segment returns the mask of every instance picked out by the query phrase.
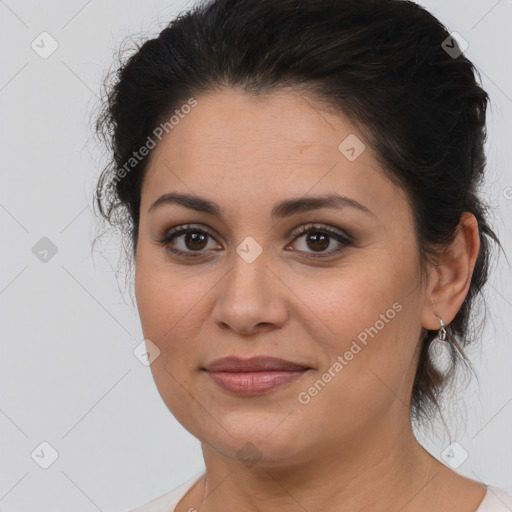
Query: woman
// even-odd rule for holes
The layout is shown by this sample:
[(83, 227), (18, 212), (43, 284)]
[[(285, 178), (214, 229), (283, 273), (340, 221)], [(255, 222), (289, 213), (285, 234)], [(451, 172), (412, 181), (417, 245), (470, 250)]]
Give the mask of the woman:
[[(111, 144), (113, 159), (100, 178), (97, 189), (100, 214), (123, 228), (134, 251), (136, 296), (151, 370), (160, 394), (172, 414), (202, 445), (206, 471), (136, 511), (304, 510), (481, 512), (512, 509), (512, 494), (462, 476), (429, 454), (414, 437), (410, 422), (431, 419), (457, 366), (467, 363), (462, 349), (468, 342), (472, 305), (487, 278), (491, 241), (499, 242), (489, 225), (476, 187), (483, 178), (487, 94), (475, 81), (475, 68), (440, 22), (418, 5), (400, 0), (214, 0), (183, 14), (120, 66), (97, 126)], [(446, 349), (451, 366), (441, 366), (436, 354), (439, 347)], [(451, 457), (460, 457), (460, 446), (451, 447)]]

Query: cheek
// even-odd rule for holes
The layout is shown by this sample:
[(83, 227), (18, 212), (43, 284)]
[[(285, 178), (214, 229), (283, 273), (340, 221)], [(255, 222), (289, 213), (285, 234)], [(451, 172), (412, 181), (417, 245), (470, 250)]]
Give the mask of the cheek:
[(394, 388), (409, 370), (410, 362), (415, 350), (419, 332), (418, 313), (420, 306), (420, 292), (412, 293), (415, 281), (414, 260), (411, 254), (411, 265), (403, 266), (396, 260), (375, 258), (372, 262), (364, 261), (355, 262), (342, 270), (336, 280), (332, 277), (320, 280), (302, 279), (294, 289), (300, 297), (308, 297), (304, 302), (314, 314), (314, 324), (308, 325), (309, 337), (317, 342), (323, 353), (321, 372), (326, 371), (341, 357), (343, 369), (334, 373), (345, 376), (334, 380), (338, 382), (348, 379), (353, 386), (361, 385), (370, 389), (377, 379), (370, 370), (379, 375)]
[[(332, 272), (323, 276), (319, 272), (314, 279), (309, 276), (300, 279), (296, 279), (293, 288), (295, 293), (312, 313), (316, 327), (326, 334), (325, 340), (335, 349), (342, 348), (347, 341), (365, 332), (377, 322), (377, 330), (390, 330), (389, 325), (396, 323), (399, 316), (398, 310), (403, 300), (404, 291), (399, 276), (394, 276), (393, 268), (379, 269), (375, 266), (372, 272), (367, 265), (349, 265), (334, 278)], [(311, 331), (312, 339), (318, 338), (319, 330), (316, 335)], [(360, 338), (364, 341), (364, 333)]]
[(197, 344), (201, 337), (199, 332), (203, 324), (208, 320), (206, 310), (209, 292), (216, 282), (205, 277), (199, 278), (192, 275), (193, 270), (184, 270), (189, 273), (185, 276), (183, 269), (159, 262), (157, 257), (152, 260), (141, 256), (137, 264), (135, 278), (135, 290), (139, 314), (144, 337), (148, 338), (156, 344), (160, 350), (163, 362), (170, 367), (183, 366), (184, 359), (201, 349)]
[(193, 316), (202, 303), (197, 304), (200, 297), (196, 287), (189, 281), (177, 278), (170, 268), (161, 269), (156, 261), (152, 262), (148, 259), (141, 256), (137, 263), (135, 277), (135, 289), (140, 319), (144, 338), (152, 341), (160, 349), (160, 354), (153, 362), (150, 367), (158, 392), (172, 414), (186, 425), (189, 431), (194, 432), (195, 422), (191, 420), (192, 415), (190, 404), (197, 394), (191, 382), (193, 369), (186, 363), (194, 360), (192, 356), (199, 350), (194, 341), (198, 338), (194, 328), (200, 321), (193, 321)]
[[(395, 293), (379, 294), (377, 288), (372, 295), (355, 288), (349, 293), (328, 296), (324, 302), (325, 308), (321, 308), (317, 301), (317, 309), (334, 333), (322, 341), (322, 365), (311, 379), (301, 387), (300, 401), (303, 414), (307, 414), (308, 418), (331, 418), (332, 423), (328, 430), (336, 437), (341, 432), (353, 432), (376, 421), (395, 405), (401, 408), (401, 403), (408, 403), (406, 397), (414, 368), (415, 339), (414, 308), (411, 301), (405, 301), (405, 294)], [(319, 431), (323, 430), (319, 421)]]

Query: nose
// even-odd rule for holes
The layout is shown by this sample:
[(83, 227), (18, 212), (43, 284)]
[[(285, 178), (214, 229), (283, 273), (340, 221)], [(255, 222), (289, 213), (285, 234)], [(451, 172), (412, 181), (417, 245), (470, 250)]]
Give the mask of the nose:
[(218, 295), (213, 310), (213, 321), (222, 329), (231, 329), (239, 334), (247, 335), (264, 330), (270, 330), (284, 326), (288, 316), (287, 297), (290, 292), (283, 282), (283, 278), (277, 275), (268, 265), (268, 261), (261, 255), (255, 260), (249, 263), (237, 254), (232, 268), (224, 277), (216, 287)]

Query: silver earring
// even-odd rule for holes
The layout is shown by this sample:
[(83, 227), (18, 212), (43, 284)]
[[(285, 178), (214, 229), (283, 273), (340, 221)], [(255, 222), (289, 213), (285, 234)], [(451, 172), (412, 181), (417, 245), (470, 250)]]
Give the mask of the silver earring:
[(444, 374), (449, 370), (452, 364), (452, 360), (450, 346), (447, 340), (447, 330), (441, 317), (438, 317), (441, 325), (436, 338), (432, 342), (429, 347), (429, 355), (433, 366), (440, 372)]
[(441, 317), (438, 317), (441, 325), (441, 328), (438, 333), (438, 339), (441, 341), (446, 341), (447, 336), (447, 332), (443, 321)]

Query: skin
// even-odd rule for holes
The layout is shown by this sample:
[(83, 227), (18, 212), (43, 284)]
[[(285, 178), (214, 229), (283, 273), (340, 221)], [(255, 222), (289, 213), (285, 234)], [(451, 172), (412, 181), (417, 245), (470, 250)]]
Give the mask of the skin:
[[(411, 208), (404, 192), (385, 178), (370, 145), (352, 162), (339, 151), (338, 146), (351, 133), (364, 142), (364, 135), (343, 115), (325, 112), (315, 100), (286, 89), (257, 99), (237, 89), (225, 89), (197, 97), (198, 104), (155, 147), (142, 188), (135, 279), (137, 302), (144, 334), (161, 350), (151, 369), (160, 395), (176, 419), (201, 442), (207, 472), (177, 505), (178, 512), (194, 509), (206, 512), (226, 510), (263, 511), (427, 511), (474, 512), (485, 496), (485, 486), (459, 475), (430, 455), (413, 436), (409, 416), (410, 397), (424, 329), (440, 329), (437, 312), (449, 326), (466, 296), (480, 245), (475, 217), (464, 213), (454, 244), (439, 256), (438, 267), (430, 267), (428, 283), (420, 287), (418, 255)], [(298, 379), (258, 397), (236, 397), (221, 390), (201, 368), (218, 357), (268, 355), (301, 363), (313, 368)], [(307, 405), (298, 402), (298, 394), (308, 390), (349, 347), (358, 334), (374, 324), (396, 302), (403, 307)], [(333, 191), (359, 202), (373, 213), (368, 214), (355, 208), (318, 209), (275, 220), (270, 215), (273, 205), (286, 199), (327, 194)], [(154, 200), (169, 192), (193, 194), (217, 202), (225, 219), (168, 203), (148, 211)], [(187, 244), (183, 233), (167, 244), (190, 255), (199, 246), (199, 259), (174, 256), (159, 241), (171, 228), (188, 224), (212, 233), (201, 245)], [(321, 251), (307, 235), (293, 236), (297, 228), (312, 223), (350, 234), (356, 241), (337, 254), (331, 252), (343, 244), (330, 237)], [(235, 250), (250, 235), (262, 248), (262, 253), (250, 264)], [(244, 463), (237, 454), (248, 442), (254, 445), (259, 457), (255, 464)]]

